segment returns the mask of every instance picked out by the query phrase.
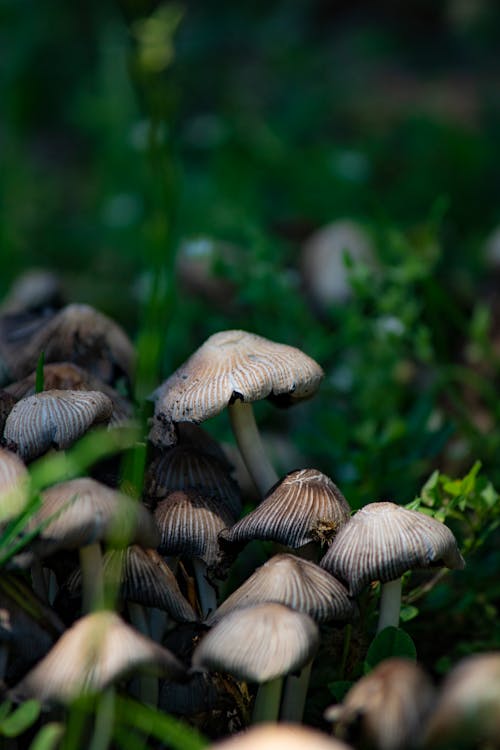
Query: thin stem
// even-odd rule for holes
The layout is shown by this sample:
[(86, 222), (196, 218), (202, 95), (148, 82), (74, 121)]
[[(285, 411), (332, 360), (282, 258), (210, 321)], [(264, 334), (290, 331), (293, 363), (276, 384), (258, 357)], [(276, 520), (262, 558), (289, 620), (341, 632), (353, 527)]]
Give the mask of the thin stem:
[(32, 562), (31, 571), (32, 586), (35, 593), (43, 602), (48, 603), (48, 596), (46, 582), (41, 562), (38, 558), (35, 557)]
[(379, 617), (377, 629), (377, 634), (387, 627), (398, 627), (400, 614), (402, 585), (402, 578), (382, 584)]
[(252, 405), (237, 399), (228, 407), (231, 425), (239, 449), (246, 466), (260, 493), (264, 496), (273, 485), (277, 482), (279, 478), (269, 459), (268, 455), (263, 445), (256, 423)]
[(278, 719), (280, 704), (283, 681), (283, 677), (279, 677), (266, 683), (260, 684), (257, 694), (254, 707), (252, 719), (253, 724), (270, 721), (277, 721)]
[(82, 613), (86, 614), (103, 608), (104, 596), (103, 570), (102, 567), (102, 556), (99, 543), (95, 543), (80, 548), (79, 553), (80, 563), (82, 574)]
[(206, 618), (210, 612), (214, 611), (217, 607), (216, 593), (214, 589), (208, 581), (206, 575), (207, 571), (205, 563), (198, 558), (193, 558), (192, 563), (197, 585), (202, 619)]
[(302, 721), (306, 700), (312, 666), (312, 660), (307, 665), (303, 667), (299, 675), (289, 675), (286, 677), (280, 713), (280, 721), (300, 723)]
[(110, 687), (101, 694), (96, 711), (93, 735), (89, 746), (89, 750), (107, 750), (111, 742), (113, 731), (115, 707), (115, 692), (113, 687)]

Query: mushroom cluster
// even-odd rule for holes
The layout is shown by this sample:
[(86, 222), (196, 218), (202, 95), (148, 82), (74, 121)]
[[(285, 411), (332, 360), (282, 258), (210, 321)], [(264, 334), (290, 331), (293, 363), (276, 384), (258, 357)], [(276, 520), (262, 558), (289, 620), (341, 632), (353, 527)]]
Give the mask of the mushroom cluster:
[[(215, 738), (246, 726), (253, 714), (253, 722), (302, 721), (312, 664), (325, 632), (337, 632), (360, 613), (355, 598), (374, 580), (383, 584), (379, 629), (398, 625), (402, 575), (409, 570), (441, 565), (459, 569), (464, 563), (450, 529), (430, 517), (388, 502), (370, 503), (352, 516), (347, 500), (332, 479), (314, 468), (293, 470), (279, 478), (259, 432), (251, 404), (262, 398), (284, 408), (313, 397), (324, 375), (319, 364), (298, 349), (240, 330), (216, 332), (156, 390), (149, 434), (135, 436), (148, 444), (140, 493), (131, 493), (119, 464), (110, 471), (92, 465), (87, 476), (60, 477), (44, 486), (30, 484), (31, 464), (40, 465), (45, 455), (64, 456), (83, 435), (96, 430), (119, 431), (133, 419), (134, 405), (126, 395), (134, 376), (134, 346), (118, 325), (87, 305), (64, 305), (53, 295), (30, 309), (8, 305), (0, 315), (0, 367), (4, 388), (0, 403), (3, 433), (0, 454), (0, 529), (14, 537), (13, 552), (4, 558), (0, 590), (0, 676), (12, 701), (34, 697), (49, 705), (69, 704), (81, 695), (114, 689), (125, 690), (162, 709), (184, 716)], [(327, 714), (344, 730), (366, 713), (366, 727), (385, 701), (394, 700), (393, 714), (405, 714), (409, 734), (391, 726), (385, 733), (396, 739), (386, 743), (384, 731), (375, 730), (374, 748), (403, 749), (416, 724), (429, 710), (426, 680), (403, 663), (372, 674), (378, 681), (376, 701), (360, 680), (359, 691)], [(262, 500), (242, 518), (242, 507), (249, 511), (225, 451), (198, 425), (226, 409), (242, 457)], [(267, 559), (247, 553), (254, 540), (265, 540), (272, 555)], [(424, 704), (411, 713), (405, 692), (415, 685)], [(348, 747), (316, 733), (317, 747)], [(285, 732), (276, 731), (276, 742), (288, 743)], [(306, 734), (296, 729), (297, 743)]]

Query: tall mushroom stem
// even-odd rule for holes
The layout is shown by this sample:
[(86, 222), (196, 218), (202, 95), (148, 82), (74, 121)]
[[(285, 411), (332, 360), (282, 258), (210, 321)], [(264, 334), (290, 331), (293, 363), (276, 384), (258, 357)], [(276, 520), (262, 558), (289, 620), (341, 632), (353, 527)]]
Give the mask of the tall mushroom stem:
[(274, 722), (278, 719), (283, 682), (283, 677), (278, 677), (260, 685), (256, 697), (252, 718), (252, 724), (271, 721)]
[(387, 627), (398, 627), (400, 614), (402, 587), (402, 577), (398, 579), (382, 584), (378, 625), (377, 628), (377, 634)]
[(279, 479), (278, 475), (270, 462), (262, 441), (255, 419), (252, 404), (237, 399), (228, 407), (231, 424), (241, 455), (250, 474), (263, 497), (268, 491)]
[(302, 668), (299, 675), (289, 675), (286, 677), (280, 713), (280, 721), (301, 723), (304, 711), (312, 666), (312, 660), (307, 665)]
[(192, 563), (197, 585), (200, 605), (202, 612), (202, 619), (205, 619), (209, 613), (215, 611), (217, 608), (216, 592), (207, 579), (207, 569), (205, 563), (198, 558), (193, 558)]

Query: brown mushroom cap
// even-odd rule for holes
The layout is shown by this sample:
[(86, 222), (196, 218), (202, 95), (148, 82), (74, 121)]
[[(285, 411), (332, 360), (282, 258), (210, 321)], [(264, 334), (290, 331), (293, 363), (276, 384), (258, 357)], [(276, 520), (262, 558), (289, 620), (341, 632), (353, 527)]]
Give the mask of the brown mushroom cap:
[(360, 743), (378, 750), (404, 750), (416, 746), (421, 738), (423, 725), (434, 699), (434, 691), (431, 681), (424, 671), (412, 661), (393, 657), (382, 662), (371, 672), (360, 679), (349, 691), (340, 705), (331, 706), (325, 713), (325, 719), (335, 722), (335, 733), (348, 739), (351, 724), (355, 725), (356, 738), (361, 733)]
[(3, 363), (3, 369), (8, 375), (7, 380), (18, 380), (35, 370), (41, 353), (44, 352), (45, 363), (69, 361), (84, 367), (105, 382), (112, 383), (119, 374), (131, 378), (135, 360), (135, 354), (132, 344), (122, 329), (112, 320), (88, 305), (72, 304), (49, 316), (30, 317), (26, 324), (26, 316), (8, 316), (0, 320), (0, 359)]
[(103, 393), (96, 391), (62, 391), (55, 390), (42, 392), (18, 401), (8, 416), (4, 431), (4, 438), (9, 445), (15, 445), (17, 453), (27, 461), (41, 455), (52, 447), (63, 449), (70, 446), (94, 424), (107, 421), (111, 417), (113, 406), (109, 398)]
[(96, 693), (134, 672), (146, 670), (173, 679), (186, 679), (186, 670), (173, 654), (128, 626), (115, 613), (103, 611), (83, 617), (64, 633), (52, 649), (23, 679), (11, 692), (15, 699), (33, 697), (44, 702), (69, 703), (83, 694)]
[(301, 668), (312, 659), (319, 643), (319, 628), (309, 616), (301, 612), (296, 612), (278, 603), (267, 603), (247, 608), (234, 610), (221, 619), (203, 639), (193, 653), (192, 666), (216, 671), (226, 671), (242, 679), (259, 683), (267, 682)]
[(255, 539), (270, 539), (293, 548), (297, 548), (314, 541), (323, 543), (331, 540), (340, 527), (347, 523), (350, 517), (350, 507), (337, 486), (325, 475), (314, 469), (303, 469), (291, 472), (273, 488), (259, 506), (229, 529), (225, 529), (221, 534), (220, 539), (222, 545), (240, 545)]
[(356, 513), (346, 525), (341, 528), (320, 564), (337, 578), (348, 583), (350, 594), (356, 597), (368, 583), (379, 579), (383, 583), (398, 579), (403, 573), (409, 570), (441, 565), (454, 569), (463, 568), (465, 563), (458, 549), (454, 535), (447, 526), (426, 514), (410, 510), (389, 502), (380, 502), (367, 505)]
[(155, 419), (167, 419), (172, 422), (188, 421), (198, 423), (215, 416), (237, 398), (248, 403), (267, 398), (285, 406), (312, 396), (316, 391), (324, 373), (316, 362), (296, 348), (270, 341), (255, 334), (239, 330), (230, 330), (213, 334), (156, 392)]
[[(120, 599), (165, 611), (176, 622), (193, 622), (198, 619), (192, 607), (182, 594), (172, 571), (157, 552), (152, 549), (143, 549), (137, 545), (132, 545), (125, 550), (108, 550), (103, 558), (104, 583), (114, 588), (119, 588)], [(77, 568), (66, 583), (65, 588), (71, 593), (78, 591), (82, 584), (82, 571)]]
[(296, 611), (304, 612), (318, 622), (333, 620), (345, 620), (354, 616), (355, 608), (343, 585), (332, 576), (313, 563), (289, 554), (277, 554), (260, 567), (207, 618), (207, 624), (213, 625), (228, 613), (236, 609), (266, 602), (277, 602), (285, 605)]
[(215, 565), (219, 558), (220, 552), (218, 541), (218, 536), (221, 530), (233, 520), (226, 507), (215, 499), (205, 495), (196, 490), (183, 490), (169, 493), (156, 507), (154, 515), (161, 534), (161, 540), (159, 547), (161, 553), (166, 555), (183, 554), (203, 560), (208, 567)]

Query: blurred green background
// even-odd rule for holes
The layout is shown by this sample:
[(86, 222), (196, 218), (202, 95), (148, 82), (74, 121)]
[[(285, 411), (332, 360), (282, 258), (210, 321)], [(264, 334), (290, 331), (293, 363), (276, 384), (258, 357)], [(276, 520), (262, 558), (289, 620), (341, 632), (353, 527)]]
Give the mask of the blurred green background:
[[(500, 220), (500, 62), (497, 51), (500, 11), (492, 0), (348, 2), (321, 0), (157, 3), (146, 0), (76, 0), (70, 3), (27, 0), (0, 0), (2, 196), (0, 292), (5, 293), (14, 277), (28, 267), (45, 267), (60, 272), (68, 299), (90, 303), (119, 320), (140, 345), (142, 368), (138, 394), (148, 392), (210, 334), (222, 328), (244, 328), (302, 348), (322, 363), (327, 375), (317, 398), (287, 413), (262, 405), (259, 414), (282, 469), (315, 464), (337, 481), (354, 507), (379, 498), (410, 502), (435, 466), (457, 476), (479, 459), (495, 484), (500, 485), (498, 414), (497, 268), (490, 239)], [(318, 307), (302, 276), (304, 242), (319, 228), (344, 218), (352, 220), (369, 236), (378, 269), (344, 259), (351, 292), (342, 300)], [(185, 279), (180, 272), (180, 257), (203, 260), (215, 290)], [(223, 438), (228, 432), (223, 420), (213, 428)]]

